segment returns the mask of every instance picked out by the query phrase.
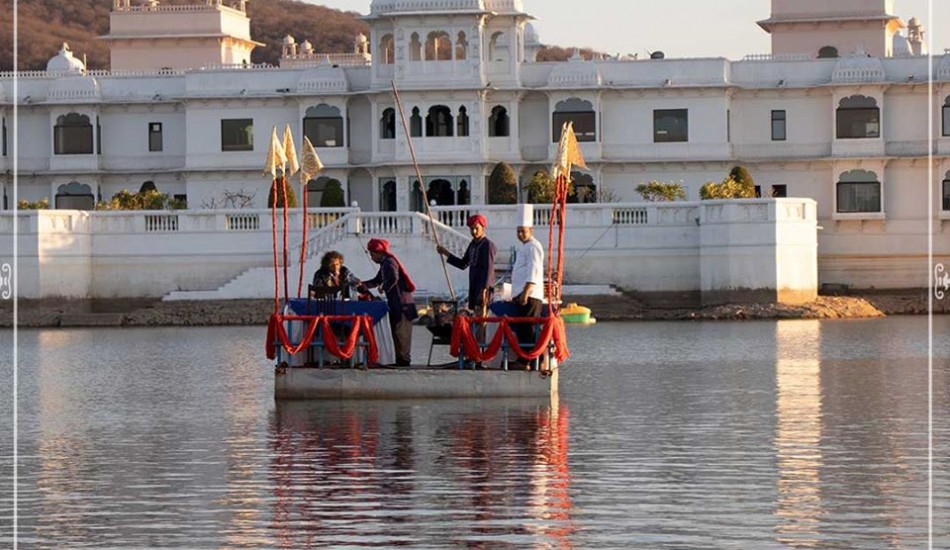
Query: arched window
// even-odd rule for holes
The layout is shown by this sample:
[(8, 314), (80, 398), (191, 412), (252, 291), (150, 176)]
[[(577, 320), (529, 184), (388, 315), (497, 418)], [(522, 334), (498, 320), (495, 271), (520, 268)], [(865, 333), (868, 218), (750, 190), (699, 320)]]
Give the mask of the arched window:
[(830, 46), (824, 46), (819, 49), (818, 54), (818, 58), (835, 58), (839, 57), (837, 48)]
[(307, 108), (303, 122), (303, 131), (305, 136), (309, 138), (314, 147), (344, 147), (344, 124), (339, 108), (323, 104)]
[(421, 57), (422, 45), (418, 33), (413, 32), (411, 36), (409, 48), (409, 55), (410, 61), (420, 61)]
[(93, 154), (93, 128), (88, 116), (75, 113), (70, 113), (58, 117), (54, 130), (54, 154)]
[(418, 212), (422, 212), (425, 210), (423, 202), (423, 196), (421, 183), (417, 180), (413, 180), (411, 195), (411, 199), (410, 210)]
[(457, 120), (457, 136), (464, 137), (469, 135), (469, 118), (467, 114), (467, 110), (465, 106), (460, 106), (458, 115)]
[(430, 60), (447, 61), (452, 59), (452, 45), (450, 37), (446, 32), (440, 31), (435, 31), (428, 34), (425, 46), (425, 59)]
[(453, 118), (450, 110), (447, 106), (441, 105), (437, 105), (430, 108), (426, 120), (426, 136), (431, 137), (451, 137), (453, 134)]
[(882, 201), (881, 184), (874, 172), (863, 170), (852, 170), (841, 174), (836, 185), (836, 212), (841, 213), (877, 213), (882, 211)]
[(457, 204), (462, 205), (466, 205), (470, 204), (470, 192), (468, 182), (464, 179), (460, 180), (457, 195)]
[(383, 110), (380, 122), (380, 139), (394, 139), (396, 130), (395, 110), (392, 108), (387, 108)]
[(464, 32), (459, 32), (457, 36), (455, 51), (455, 60), (465, 60), (467, 56), (468, 43)]
[(564, 122), (573, 121), (573, 126), (578, 142), (591, 142), (596, 141), (596, 114), (590, 102), (576, 98), (571, 98), (557, 103), (552, 118), (552, 136), (554, 142), (559, 142), (561, 135), (561, 130)]
[(586, 203), (594, 203), (598, 202), (597, 189), (590, 174), (579, 172), (571, 172), (571, 177), (574, 182), (574, 192), (572, 197), (568, 197), (569, 202)]
[(836, 114), (836, 135), (838, 139), (880, 138), (880, 112), (875, 99), (861, 95), (856, 95), (842, 99), (839, 103)]
[(422, 136), (422, 121), (419, 108), (415, 106), (412, 110), (412, 114), (410, 118), (410, 133), (412, 137), (418, 137)]
[(950, 96), (945, 97), (945, 102), (942, 108), (942, 134), (940, 134), (944, 137), (950, 137)]
[(427, 197), (430, 203), (434, 201), (437, 206), (449, 206), (455, 204), (455, 193), (451, 182), (445, 179), (439, 179), (430, 180), (427, 191)]
[(393, 212), (397, 210), (396, 199), (396, 182), (393, 180), (385, 180), (380, 187), (380, 198), (379, 202), (380, 206), (380, 211), (389, 212)]
[(67, 184), (60, 185), (57, 190), (54, 200), (54, 208), (59, 209), (86, 210), (93, 210), (95, 207), (95, 197), (90, 186), (86, 184), (82, 184), (76, 181), (72, 181)]
[(382, 64), (394, 64), (394, 42), (392, 34), (385, 34), (380, 40), (379, 51), (380, 59)]
[(508, 53), (507, 38), (504, 32), (498, 32), (492, 33), (489, 43), (489, 61), (508, 61)]
[(942, 210), (946, 212), (950, 212), (950, 170), (945, 174), (945, 178), (942, 182)]
[(489, 133), (489, 137), (505, 137), (509, 136), (509, 119), (506, 108), (502, 106), (495, 106), (491, 111), (488, 128)]

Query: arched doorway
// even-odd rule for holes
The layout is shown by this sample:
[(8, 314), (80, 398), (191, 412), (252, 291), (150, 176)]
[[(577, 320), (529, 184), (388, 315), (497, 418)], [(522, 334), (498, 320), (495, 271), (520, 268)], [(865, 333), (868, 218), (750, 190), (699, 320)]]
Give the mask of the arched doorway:
[(427, 197), (431, 205), (434, 200), (435, 205), (442, 206), (450, 206), (455, 204), (455, 194), (452, 183), (445, 179), (434, 179), (429, 182), (427, 190)]

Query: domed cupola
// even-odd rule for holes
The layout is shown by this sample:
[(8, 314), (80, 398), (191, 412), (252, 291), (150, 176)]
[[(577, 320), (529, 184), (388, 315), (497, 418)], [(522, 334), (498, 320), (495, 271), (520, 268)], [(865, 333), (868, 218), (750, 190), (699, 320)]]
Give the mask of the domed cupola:
[(82, 61), (73, 56), (72, 52), (69, 48), (68, 44), (64, 42), (61, 49), (58, 54), (50, 59), (47, 64), (46, 71), (50, 73), (60, 73), (83, 74), (86, 68)]
[(860, 49), (852, 55), (846, 57), (842, 57), (838, 59), (832, 74), (832, 82), (837, 83), (860, 83), (883, 82), (886, 78), (883, 63), (880, 58), (872, 57)]
[(524, 28), (524, 47), (525, 59), (536, 62), (538, 54), (543, 47), (538, 33), (534, 26), (529, 21)]

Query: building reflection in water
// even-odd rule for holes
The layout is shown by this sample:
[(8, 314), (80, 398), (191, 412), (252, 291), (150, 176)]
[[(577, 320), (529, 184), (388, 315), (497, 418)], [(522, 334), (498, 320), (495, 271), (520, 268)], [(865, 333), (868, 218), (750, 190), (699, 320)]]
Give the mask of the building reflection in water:
[(823, 514), (820, 473), (822, 465), (821, 432), (822, 405), (821, 398), (820, 350), (821, 326), (819, 320), (782, 322), (776, 323), (777, 421), (774, 446), (777, 454), (778, 490), (776, 514), (782, 520), (777, 527), (777, 539), (783, 543), (800, 548), (817, 547), (819, 540), (820, 522)]
[(276, 498), (272, 529), (280, 546), (288, 548), (330, 543), (384, 546), (450, 545), (474, 548), (520, 547), (571, 548), (572, 522), (568, 460), (568, 411), (555, 400), (434, 400), (386, 402), (278, 402), (270, 433), (274, 454), (270, 472)]

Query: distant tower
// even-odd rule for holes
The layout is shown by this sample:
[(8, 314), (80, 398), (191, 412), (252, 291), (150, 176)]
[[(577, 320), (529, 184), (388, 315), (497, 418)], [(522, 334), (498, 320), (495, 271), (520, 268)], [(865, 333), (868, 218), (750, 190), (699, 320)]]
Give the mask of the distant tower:
[(297, 56), (297, 46), (294, 37), (288, 34), (285, 37), (282, 42), (282, 58), (292, 58)]
[(355, 54), (365, 55), (364, 56), (369, 54), (369, 42), (367, 37), (361, 31), (357, 36), (355, 42)]
[(157, 0), (140, 0), (141, 5), (132, 6), (130, 0), (114, 0), (110, 20), (110, 33), (99, 38), (110, 42), (111, 70), (185, 69), (216, 65), (249, 65), (252, 49), (265, 44), (251, 40), (249, 19), (246, 12), (246, 0), (236, 0), (233, 7), (223, 5), (221, 0), (193, 0), (195, 4), (186, 6), (176, 5), (164, 6)]
[(908, 30), (908, 44), (912, 55), (919, 56), (926, 55), (928, 52), (924, 36), (926, 31), (923, 26), (916, 17), (912, 17), (909, 21), (907, 26)]
[(894, 36), (905, 26), (903, 21), (893, 13), (894, 0), (771, 0), (771, 18), (757, 22), (764, 30), (772, 35), (772, 55), (804, 54), (816, 57), (835, 57), (853, 52), (862, 44), (869, 55), (875, 57), (889, 57), (893, 55)]

